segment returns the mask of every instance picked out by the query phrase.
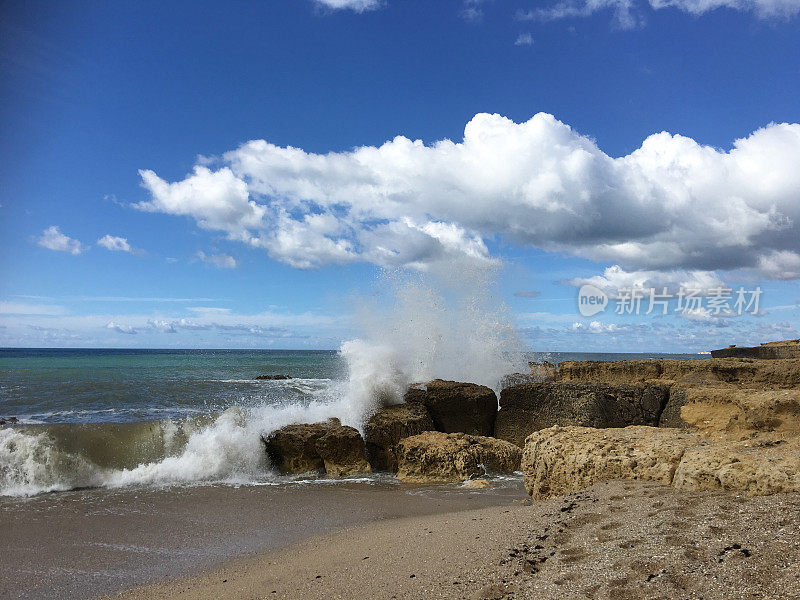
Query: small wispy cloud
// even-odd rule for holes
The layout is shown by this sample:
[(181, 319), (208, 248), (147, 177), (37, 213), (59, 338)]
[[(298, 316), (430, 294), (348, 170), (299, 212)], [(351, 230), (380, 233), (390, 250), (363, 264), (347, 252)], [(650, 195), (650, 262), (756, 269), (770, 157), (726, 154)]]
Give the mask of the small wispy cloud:
[(46, 315), (50, 316), (67, 314), (67, 310), (62, 306), (47, 304), (35, 304), (15, 302), (0, 302), (0, 314), (9, 315)]
[(533, 45), (533, 38), (531, 32), (526, 32), (518, 35), (514, 44), (517, 46), (529, 46)]
[(648, 9), (655, 11), (672, 8), (696, 16), (723, 8), (744, 12), (753, 13), (758, 19), (765, 20), (788, 19), (797, 16), (800, 11), (800, 0), (564, 0), (547, 7), (518, 11), (516, 16), (518, 20), (550, 21), (571, 18), (585, 18), (605, 10), (613, 12), (615, 26), (621, 29), (634, 29), (642, 26), (646, 23), (645, 13)]
[(378, 9), (381, 5), (381, 0), (314, 0), (317, 5), (332, 10), (351, 10), (358, 13)]
[(482, 20), (484, 15), (481, 5), (485, 0), (464, 0), (461, 10), (459, 12), (459, 17), (465, 21), (470, 22), (477, 22)]
[(214, 254), (206, 254), (202, 251), (197, 251), (197, 258), (201, 261), (222, 269), (234, 269), (239, 265), (233, 256), (224, 253)]
[(89, 249), (79, 241), (63, 234), (58, 226), (53, 225), (43, 231), (40, 237), (36, 240), (38, 245), (51, 250), (56, 251), (67, 252), (74, 255), (78, 255)]
[(520, 290), (512, 294), (516, 297), (527, 298), (535, 298), (541, 295), (541, 291), (529, 290)]

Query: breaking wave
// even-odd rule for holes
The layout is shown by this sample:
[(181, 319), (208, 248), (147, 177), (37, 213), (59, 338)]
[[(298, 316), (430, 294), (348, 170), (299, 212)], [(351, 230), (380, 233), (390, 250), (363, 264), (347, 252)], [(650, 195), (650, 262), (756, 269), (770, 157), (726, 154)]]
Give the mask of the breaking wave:
[(348, 366), (347, 380), (291, 380), (279, 383), (297, 392), (291, 399), (254, 406), (235, 406), (218, 413), (124, 423), (17, 425), (0, 429), (0, 496), (28, 496), (45, 492), (90, 487), (119, 487), (131, 485), (167, 485), (201, 482), (253, 483), (277, 480), (263, 449), (262, 435), (293, 422), (318, 422), (334, 417), (361, 430), (365, 419), (381, 406), (400, 402), (409, 384), (438, 378), (477, 382), (497, 389), (504, 375), (519, 370), (525, 363), (507, 309), (491, 295), (492, 276), (484, 269), (441, 277), (403, 273), (384, 274), (379, 286), (380, 292), (356, 308), (363, 335), (342, 344), (340, 351)]

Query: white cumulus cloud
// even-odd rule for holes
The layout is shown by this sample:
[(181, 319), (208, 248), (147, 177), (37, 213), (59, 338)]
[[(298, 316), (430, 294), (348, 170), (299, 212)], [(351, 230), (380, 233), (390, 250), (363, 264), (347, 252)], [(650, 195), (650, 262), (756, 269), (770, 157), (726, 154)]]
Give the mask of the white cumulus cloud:
[(429, 144), (399, 136), (379, 146), (363, 146), (350, 151), (316, 154), (255, 139), (196, 168), (182, 180), (168, 183), (150, 170), (140, 172), (151, 199), (136, 205), (138, 209), (191, 217), (204, 229), (224, 232), (229, 239), (266, 249), (273, 258), (299, 268), (364, 261), (385, 265), (410, 265), (420, 268), (462, 260), (491, 262), (486, 240), (495, 238), (616, 264), (624, 271), (701, 271), (748, 269), (772, 279), (798, 278), (796, 259), (800, 245), (800, 124), (770, 124), (733, 143), (730, 150), (707, 147), (690, 138), (664, 132), (651, 135), (631, 155), (610, 157), (593, 140), (544, 112), (520, 124), (499, 115), (481, 113), (467, 123), (462, 141), (443, 140)]
[(122, 237), (114, 236), (108, 234), (97, 240), (97, 244), (111, 251), (118, 251), (130, 253), (134, 253), (134, 249), (130, 245), (127, 239)]
[(129, 325), (121, 324), (115, 321), (111, 321), (106, 324), (106, 328), (120, 333), (129, 335), (133, 335), (137, 334), (137, 329)]
[(661, 294), (665, 288), (668, 294), (675, 295), (682, 288), (686, 290), (699, 290), (701, 295), (706, 295), (712, 290), (728, 287), (716, 272), (696, 270), (692, 271), (683, 270), (663, 271), (644, 270), (638, 271), (626, 271), (618, 265), (614, 265), (605, 269), (602, 275), (598, 275), (586, 278), (575, 278), (562, 282), (577, 287), (589, 284), (598, 287), (611, 297), (617, 297), (618, 290), (635, 288), (652, 289)]
[(74, 255), (78, 255), (88, 249), (79, 241), (69, 237), (61, 232), (59, 227), (54, 225), (44, 230), (41, 235), (37, 240), (38, 245), (51, 250), (58, 251), (67, 252)]

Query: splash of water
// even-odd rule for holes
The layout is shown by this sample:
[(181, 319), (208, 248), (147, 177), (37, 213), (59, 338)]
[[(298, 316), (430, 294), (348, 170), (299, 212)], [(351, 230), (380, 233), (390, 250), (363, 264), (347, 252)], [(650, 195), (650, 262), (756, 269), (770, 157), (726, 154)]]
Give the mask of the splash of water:
[[(24, 495), (82, 487), (117, 487), (138, 484), (167, 484), (197, 482), (250, 482), (273, 478), (260, 437), (289, 423), (322, 421), (338, 416), (343, 423), (361, 429), (366, 419), (381, 406), (400, 403), (409, 384), (438, 378), (478, 383), (498, 390), (503, 376), (523, 368), (525, 361), (507, 308), (492, 292), (496, 273), (486, 266), (469, 269), (454, 269), (446, 273), (383, 273), (373, 299), (361, 301), (357, 312), (362, 335), (342, 344), (340, 351), (348, 366), (349, 377), (316, 391), (303, 403), (271, 403), (245, 409), (234, 407), (199, 424), (197, 420), (147, 422), (125, 427), (106, 423), (99, 432), (86, 428), (86, 444), (75, 444), (75, 431), (59, 438), (54, 427), (39, 430), (0, 429), (0, 495)], [(89, 450), (99, 434), (111, 440), (124, 456), (94, 456)]]
[(496, 272), (486, 266), (446, 273), (413, 273), (401, 272), (383, 273), (382, 280), (383, 293), (371, 302), (362, 304), (358, 313), (363, 336), (342, 344), (341, 353), (347, 361), (349, 370), (348, 394), (351, 420), (361, 422), (379, 407), (400, 402), (410, 383), (430, 381), (435, 378), (482, 384), (498, 391), (504, 375), (524, 369), (523, 346), (515, 334), (510, 311), (493, 293)]

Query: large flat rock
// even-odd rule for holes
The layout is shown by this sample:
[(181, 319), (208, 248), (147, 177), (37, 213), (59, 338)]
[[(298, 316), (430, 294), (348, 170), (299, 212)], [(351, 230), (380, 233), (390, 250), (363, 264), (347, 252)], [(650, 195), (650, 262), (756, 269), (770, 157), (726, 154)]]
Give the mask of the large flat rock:
[(642, 426), (608, 429), (598, 429), (586, 427), (555, 427), (535, 432), (527, 439), (521, 465), (527, 491), (534, 499), (539, 500), (580, 490), (600, 481), (627, 479), (650, 481), (671, 485), (676, 470), (686, 449), (703, 443), (697, 435), (679, 430)]
[(598, 482), (618, 479), (653, 481), (679, 489), (695, 491), (716, 490), (742, 492), (752, 495), (764, 495), (786, 492), (800, 492), (800, 438), (778, 432), (737, 440), (710, 441), (693, 432), (669, 428), (635, 427), (600, 429), (580, 427), (554, 427), (533, 433), (527, 440), (521, 466), (527, 491), (536, 501), (576, 491)]
[(632, 425), (658, 425), (660, 415), (669, 398), (669, 388), (661, 384), (612, 384), (600, 382), (540, 382), (521, 384), (506, 388), (501, 392), (500, 406), (495, 425), (495, 437), (509, 441), (522, 447), (528, 435), (536, 431), (557, 425), (564, 426), (580, 426), (600, 428), (621, 427)]
[(567, 361), (560, 364), (555, 378), (560, 381), (600, 381), (610, 383), (636, 383), (652, 381), (698, 385), (719, 384), (736, 384), (751, 388), (772, 389), (800, 388), (800, 358), (769, 360), (730, 358), (711, 359), (660, 359), (633, 361)]
[(675, 472), (673, 486), (682, 490), (718, 490), (742, 492), (755, 496), (787, 492), (800, 492), (800, 445), (797, 438), (742, 442), (723, 442), (688, 448)]

